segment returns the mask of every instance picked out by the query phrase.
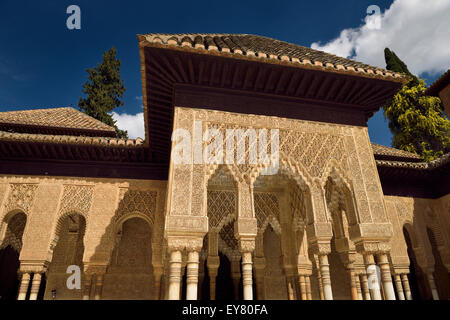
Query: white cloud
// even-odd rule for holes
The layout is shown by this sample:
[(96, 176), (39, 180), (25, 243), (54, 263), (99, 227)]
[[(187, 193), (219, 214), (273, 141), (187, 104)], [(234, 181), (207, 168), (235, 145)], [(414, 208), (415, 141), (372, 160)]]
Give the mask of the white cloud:
[(115, 112), (112, 112), (113, 119), (117, 121), (117, 125), (120, 129), (128, 131), (128, 137), (134, 139), (138, 137), (145, 139), (144, 122), (143, 112), (134, 115), (125, 113), (119, 114)]
[(421, 74), (426, 71), (432, 74), (441, 73), (450, 68), (450, 0), (435, 0), (431, 1), (415, 0), (394, 0), (390, 8), (380, 15), (380, 29), (374, 28), (374, 16), (367, 16), (360, 27), (344, 29), (338, 38), (323, 44), (316, 42), (311, 44), (311, 48), (324, 51), (373, 65), (385, 68), (384, 48), (387, 47), (394, 51), (407, 65), (410, 71), (415, 74)]

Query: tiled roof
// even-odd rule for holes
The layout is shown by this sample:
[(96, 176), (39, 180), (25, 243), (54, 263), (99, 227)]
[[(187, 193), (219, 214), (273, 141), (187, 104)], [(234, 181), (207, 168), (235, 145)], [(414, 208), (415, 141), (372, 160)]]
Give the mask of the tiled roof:
[(115, 132), (114, 128), (75, 109), (70, 107), (64, 107), (60, 108), (39, 109), (16, 111), (0, 112), (0, 124), (9, 124), (29, 126), (50, 127), (57, 128), (72, 129), (85, 130), (102, 131)]
[(398, 149), (385, 146), (373, 143), (372, 142), (372, 147), (375, 157), (379, 156), (379, 158), (398, 158), (403, 160), (407, 160), (407, 159), (419, 161), (421, 158), (419, 155), (409, 152)]
[(406, 80), (405, 76), (384, 69), (348, 59), (306, 47), (262, 36), (243, 34), (166, 34), (155, 33), (151, 34), (138, 35), (139, 42), (146, 43), (155, 46), (159, 46), (190, 50), (193, 49), (200, 53), (222, 54), (239, 58), (247, 58), (261, 60), (265, 62), (286, 62), (301, 67), (324, 69), (328, 71), (351, 73), (362, 76), (386, 79), (402, 82)]
[(0, 131), (0, 141), (27, 142), (36, 142), (57, 144), (88, 145), (98, 146), (119, 147), (128, 147), (143, 146), (143, 139), (139, 138), (135, 139), (126, 139), (106, 137), (75, 136), (65, 135), (38, 134), (20, 133)]
[(450, 163), (450, 152), (441, 157), (432, 161), (428, 162), (415, 162), (399, 161), (377, 160), (376, 161), (377, 166), (389, 167), (396, 168), (419, 169), (420, 170), (429, 170), (441, 167)]
[(450, 84), (450, 69), (449, 69), (439, 78), (432, 84), (430, 85), (424, 93), (424, 95), (431, 96), (438, 96), (439, 92), (443, 89), (448, 85)]

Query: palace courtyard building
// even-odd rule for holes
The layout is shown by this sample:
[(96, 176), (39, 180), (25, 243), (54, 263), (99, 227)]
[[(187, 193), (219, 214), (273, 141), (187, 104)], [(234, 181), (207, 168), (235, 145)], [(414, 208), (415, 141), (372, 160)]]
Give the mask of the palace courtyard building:
[[(72, 108), (61, 108), (0, 112), (0, 299), (189, 299), (375, 300), (450, 299), (450, 153), (428, 163), (415, 154), (371, 143), (367, 127), (367, 120), (408, 81), (403, 75), (308, 48), (260, 36), (237, 34), (138, 34), (146, 137), (134, 139), (118, 139), (114, 129)], [(449, 104), (447, 75), (429, 93), (439, 95)]]

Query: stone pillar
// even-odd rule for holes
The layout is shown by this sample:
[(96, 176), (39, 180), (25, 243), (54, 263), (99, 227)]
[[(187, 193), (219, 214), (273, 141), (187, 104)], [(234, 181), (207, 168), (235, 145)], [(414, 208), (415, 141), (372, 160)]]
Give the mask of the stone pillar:
[(305, 277), (304, 275), (299, 275), (299, 284), (301, 296), (301, 300), (307, 300), (306, 286), (306, 282)]
[(25, 300), (27, 295), (30, 279), (30, 273), (23, 273), (22, 276), (18, 294), (17, 300)]
[(364, 300), (371, 300), (370, 289), (369, 291), (367, 275), (368, 274), (364, 273), (360, 275), (362, 291), (363, 292)]
[(357, 296), (358, 300), (363, 300), (361, 285), (360, 278), (358, 274), (355, 274), (355, 281), (357, 292)]
[(373, 254), (368, 253), (364, 253), (364, 261), (366, 268), (368, 284), (368, 287), (370, 291), (372, 300), (382, 300), (381, 295), (381, 293), (379, 285), (379, 281), (377, 273), (377, 270)]
[(218, 273), (218, 269), (220, 264), (220, 260), (218, 256), (208, 256), (207, 261), (207, 265), (210, 284), (210, 300), (215, 300), (216, 298), (216, 278)]
[(180, 300), (181, 269), (182, 261), (182, 254), (180, 248), (175, 248), (170, 252), (169, 269), (169, 281), (168, 300)]
[(186, 284), (187, 282), (186, 291), (186, 300), (197, 300), (198, 296), (198, 285), (199, 263), (199, 248), (189, 248), (187, 260), (187, 273)]
[(263, 300), (265, 299), (264, 288), (264, 278), (265, 266), (266, 266), (265, 262), (265, 258), (259, 257), (255, 257), (254, 260), (255, 277), (256, 285), (256, 298), (259, 300)]
[(433, 270), (431, 268), (429, 271), (428, 269), (427, 277), (429, 282), (432, 295), (434, 301), (435, 300), (439, 300), (439, 295), (436, 286), (433, 274)]
[(387, 300), (396, 300), (395, 293), (393, 285), (392, 280), (388, 258), (386, 253), (381, 253), (379, 254), (378, 255), (378, 264), (380, 268), (381, 274), (381, 279), (384, 291), (386, 301)]
[(92, 274), (87, 274), (85, 273), (84, 277), (83, 290), (83, 294), (82, 299), (84, 300), (88, 300), (90, 299), (90, 295), (92, 280)]
[(311, 283), (310, 276), (308, 275), (309, 276), (305, 276), (306, 284), (306, 290), (307, 300), (312, 300)]
[(333, 297), (331, 283), (329, 266), (327, 254), (319, 254), (319, 263), (321, 276), (322, 278), (322, 282), (324, 297), (325, 300), (333, 300)]
[(401, 278), (399, 274), (395, 274), (395, 282), (398, 298), (400, 300), (405, 300), (405, 297), (402, 285)]
[(104, 278), (104, 274), (102, 273), (98, 273), (100, 274), (96, 274), (95, 290), (94, 295), (94, 300), (100, 300), (101, 298), (103, 286)]
[(42, 274), (40, 273), (34, 273), (32, 283), (29, 300), (37, 300), (37, 297), (38, 295), (41, 282)]
[(402, 282), (405, 295), (406, 300), (412, 300), (412, 296), (409, 284), (409, 282), (407, 274), (402, 274), (401, 277)]

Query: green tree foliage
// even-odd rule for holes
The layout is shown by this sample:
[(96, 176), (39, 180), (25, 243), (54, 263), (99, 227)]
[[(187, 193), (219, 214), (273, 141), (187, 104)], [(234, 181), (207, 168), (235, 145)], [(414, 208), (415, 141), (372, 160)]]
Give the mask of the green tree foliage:
[(393, 135), (392, 143), (393, 147), (420, 155), (426, 161), (431, 161), (450, 151), (450, 120), (447, 119), (443, 110), (441, 100), (437, 97), (423, 96), (426, 89), (425, 82), (410, 73), (405, 63), (398, 58), (395, 53), (386, 48), (385, 51), (385, 58), (388, 70), (401, 73), (408, 75), (410, 79), (394, 97), (383, 107), (385, 116), (389, 121), (389, 127)]
[(124, 103), (120, 99), (124, 95), (125, 89), (123, 81), (120, 77), (120, 70), (121, 62), (116, 56), (117, 50), (113, 47), (108, 51), (103, 52), (103, 61), (91, 69), (87, 69), (88, 75), (88, 79), (83, 86), (82, 92), (88, 96), (85, 98), (80, 98), (78, 105), (80, 110), (90, 116), (102, 122), (115, 128), (117, 136), (121, 138), (128, 138), (127, 131), (121, 130), (117, 127), (116, 122), (110, 113), (117, 107), (121, 107)]

